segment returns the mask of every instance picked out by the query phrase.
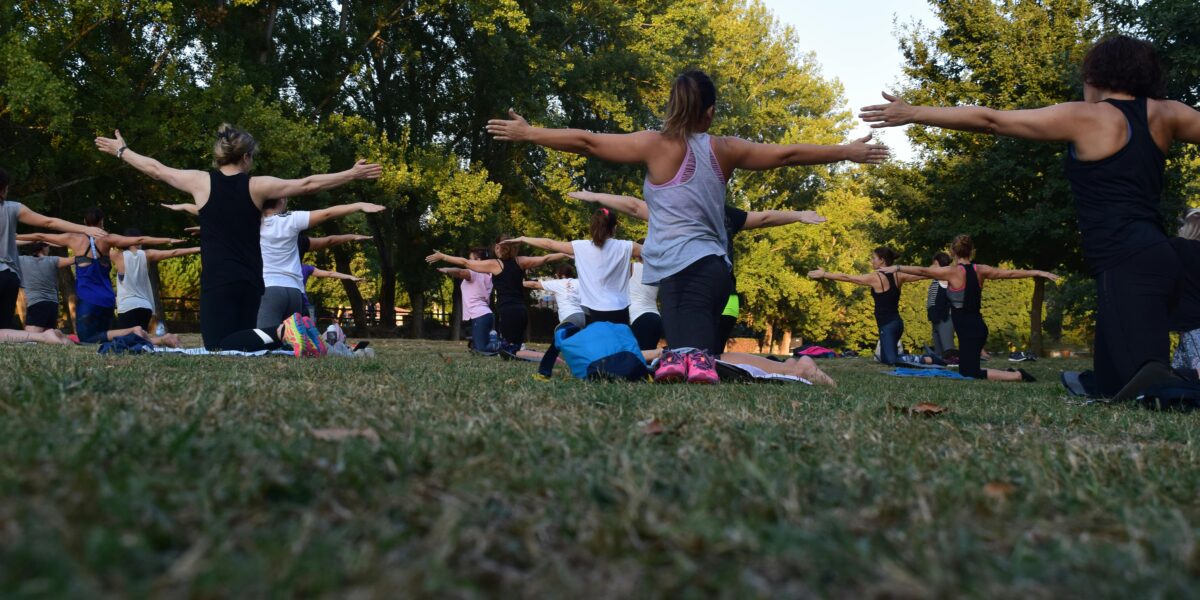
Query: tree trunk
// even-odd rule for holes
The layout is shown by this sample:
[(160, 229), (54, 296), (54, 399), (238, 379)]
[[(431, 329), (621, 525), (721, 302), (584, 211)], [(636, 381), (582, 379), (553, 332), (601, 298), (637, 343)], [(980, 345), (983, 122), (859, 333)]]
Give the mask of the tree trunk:
[(379, 307), (379, 327), (386, 333), (392, 333), (396, 326), (395, 318), (396, 272), (389, 242), (384, 234), (383, 229), (373, 220), (368, 220), (373, 234), (373, 240), (376, 246), (379, 259), (381, 280), (380, 284), (378, 301)]
[(786, 355), (790, 355), (790, 349), (792, 336), (792, 332), (789, 330), (784, 330), (781, 338), (778, 344), (778, 351), (773, 352), (773, 354)]
[[(357, 336), (362, 335), (366, 329), (366, 318), (363, 297), (355, 281), (341, 280), (349, 302), (354, 325), (351, 334)], [(348, 247), (340, 245), (329, 248), (333, 256), (336, 270), (342, 273), (352, 274), (351, 266), (352, 254)], [(326, 223), (326, 230), (332, 235), (337, 235), (343, 233), (334, 220)]]
[(1038, 277), (1034, 279), (1034, 286), (1030, 312), (1030, 327), (1029, 350), (1040, 356), (1044, 355), (1043, 348), (1042, 327), (1043, 309), (1045, 297), (1045, 279)]
[(765, 328), (764, 335), (759, 347), (760, 351), (766, 350), (766, 352), (770, 353), (772, 349), (774, 334), (774, 326), (768, 323)]
[(412, 322), (409, 329), (410, 337), (417, 339), (424, 339), (424, 323), (425, 301), (423, 290), (417, 288), (420, 286), (413, 286), (406, 286), (410, 299), (411, 305), (411, 311), (410, 315)]
[(68, 268), (58, 269), (58, 282), (61, 295), (66, 301), (68, 321), (63, 329), (71, 332), (75, 332), (74, 326), (75, 318), (75, 310), (77, 298), (74, 293), (75, 285), (75, 278), (72, 269)]
[(451, 327), (450, 337), (451, 341), (459, 341), (462, 336), (462, 322), (463, 306), (460, 286), (457, 284), (458, 280), (453, 280), (452, 291), (452, 309), (450, 317), (450, 329)]
[(161, 295), (161, 280), (157, 262), (153, 262), (147, 261), (148, 273), (152, 294), (153, 312), (151, 320), (149, 324), (149, 333), (154, 334), (158, 323), (163, 323), (165, 327), (165, 317)]

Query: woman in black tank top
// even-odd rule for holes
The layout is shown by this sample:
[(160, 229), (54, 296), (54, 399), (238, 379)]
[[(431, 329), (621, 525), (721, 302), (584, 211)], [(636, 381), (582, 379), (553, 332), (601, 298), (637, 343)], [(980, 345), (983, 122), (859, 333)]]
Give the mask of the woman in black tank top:
[(1058, 281), (1058, 276), (1052, 273), (1036, 270), (1001, 269), (971, 262), (974, 249), (970, 236), (961, 233), (952, 242), (951, 251), (955, 264), (934, 267), (900, 266), (885, 267), (882, 271), (902, 274), (915, 278), (925, 278), (948, 281), (951, 304), (951, 316), (959, 343), (959, 374), (969, 377), (999, 381), (1034, 381), (1033, 377), (1023, 370), (1011, 370), (981, 369), (980, 364), (981, 352), (986, 344), (989, 332), (981, 313), (981, 296), (983, 281), (987, 279), (1015, 279), (1041, 277), (1054, 281)]
[(214, 171), (187, 170), (171, 168), (154, 159), (131, 151), (118, 130), (113, 138), (98, 137), (95, 141), (98, 150), (114, 155), (150, 177), (161, 180), (192, 197), (198, 210), (201, 226), (201, 256), (202, 264), (200, 310), (201, 329), (205, 347), (209, 349), (239, 349), (223, 346), (222, 342), (233, 333), (254, 328), (263, 285), (259, 231), (262, 205), (266, 200), (312, 194), (329, 190), (358, 179), (377, 179), (383, 171), (379, 165), (359, 161), (352, 167), (342, 172), (309, 176), (300, 180), (249, 175), (259, 145), (250, 134), (224, 123), (218, 130), (213, 152)]
[(885, 365), (899, 364), (899, 348), (904, 329), (904, 325), (899, 313), (900, 290), (901, 284), (918, 279), (918, 277), (879, 272), (879, 269), (892, 265), (898, 255), (888, 247), (879, 247), (872, 252), (869, 261), (874, 272), (862, 275), (852, 275), (828, 272), (820, 268), (809, 272), (808, 276), (813, 279), (824, 279), (852, 283), (869, 287), (874, 301), (874, 312), (879, 334), (878, 360)]
[(485, 260), (472, 260), (447, 255), (437, 251), (425, 258), (428, 263), (444, 262), (480, 273), (491, 274), (496, 300), (497, 331), (502, 339), (501, 357), (512, 357), (519, 351), (525, 340), (525, 332), (528, 321), (526, 299), (528, 291), (524, 288), (525, 272), (552, 262), (571, 258), (565, 253), (554, 253), (538, 257), (518, 256), (519, 245), (504, 242), (512, 238), (507, 235), (500, 235), (493, 249), (497, 258)]
[(1200, 144), (1200, 112), (1180, 102), (1162, 100), (1166, 91), (1162, 68), (1151, 44), (1124, 36), (1114, 36), (1095, 44), (1083, 61), (1084, 100), (1031, 110), (998, 111), (980, 107), (939, 107), (913, 106), (885, 93), (888, 103), (864, 108), (860, 117), (879, 128), (915, 123), (953, 129), (1069, 144), (1066, 171), (1075, 198), (1084, 256), (1093, 271), (1097, 287), (1096, 339), (1094, 345), (1094, 375), (1081, 374), (1085, 394), (1096, 396), (1115, 396), (1148, 361), (1169, 366), (1169, 317), (1173, 295), (1183, 273), (1181, 263), (1169, 244), (1157, 208), (1160, 202), (1165, 154), (1174, 140)]

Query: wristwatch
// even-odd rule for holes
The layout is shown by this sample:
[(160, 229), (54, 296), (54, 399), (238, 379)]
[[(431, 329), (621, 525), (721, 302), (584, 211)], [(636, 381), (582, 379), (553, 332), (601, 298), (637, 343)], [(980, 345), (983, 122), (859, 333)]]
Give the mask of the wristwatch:
[(123, 156), (123, 153), (128, 149), (127, 145), (122, 145), (117, 151), (116, 155), (120, 160)]

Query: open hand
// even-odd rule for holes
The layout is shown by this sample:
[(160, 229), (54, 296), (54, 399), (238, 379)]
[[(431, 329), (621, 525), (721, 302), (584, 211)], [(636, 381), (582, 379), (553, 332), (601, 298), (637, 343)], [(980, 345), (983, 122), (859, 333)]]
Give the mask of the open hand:
[(378, 213), (386, 209), (384, 205), (369, 203), (360, 203), (360, 208), (362, 212), (370, 214)]
[(489, 120), (486, 129), (496, 140), (500, 141), (523, 142), (528, 140), (530, 131), (533, 129), (525, 119), (510, 108), (508, 112), (510, 119), (495, 119)]
[(365, 160), (359, 159), (350, 170), (353, 179), (360, 180), (368, 179), (371, 180), (378, 179), (382, 173), (382, 166), (374, 163), (369, 163)]
[(812, 279), (823, 279), (825, 275), (825, 271), (823, 268), (819, 268), (808, 272), (808, 277)]
[(115, 138), (95, 137), (95, 146), (101, 151), (116, 156), (118, 151), (122, 147), (127, 145), (119, 130), (115, 130)]
[(373, 236), (353, 234), (351, 239), (354, 241), (368, 241), (373, 239)]
[(889, 151), (886, 145), (878, 144), (869, 144), (873, 134), (868, 135), (853, 141), (845, 145), (848, 152), (847, 159), (853, 162), (867, 164), (880, 164), (889, 157)]
[(915, 111), (911, 105), (896, 96), (883, 92), (882, 96), (889, 103), (868, 106), (862, 108), (859, 117), (864, 121), (872, 124), (872, 128), (894, 127), (914, 123)]
[(894, 274), (899, 272), (900, 265), (890, 265), (888, 266), (880, 267), (876, 272), (887, 274)]
[(104, 230), (97, 227), (85, 227), (84, 232), (87, 236), (98, 239), (106, 238), (109, 234)]
[(1046, 272), (1042, 271), (1041, 276), (1053, 282), (1058, 282), (1061, 278), (1060, 276), (1054, 273), (1050, 272)]
[(429, 264), (433, 264), (441, 261), (447, 256), (439, 251), (426, 257), (425, 261)]
[(800, 222), (806, 224), (821, 224), (827, 222), (827, 218), (820, 215), (814, 211), (807, 210), (805, 211), (800, 211)]
[(594, 202), (599, 201), (594, 192), (582, 190), (568, 193), (568, 197), (585, 202)]

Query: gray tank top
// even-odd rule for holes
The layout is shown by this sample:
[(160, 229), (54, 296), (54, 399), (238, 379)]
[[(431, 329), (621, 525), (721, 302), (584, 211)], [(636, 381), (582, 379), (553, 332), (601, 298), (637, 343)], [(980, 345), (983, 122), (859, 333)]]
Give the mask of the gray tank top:
[(125, 274), (117, 279), (117, 312), (121, 313), (136, 309), (153, 309), (153, 295), (149, 277), (147, 260), (145, 252), (139, 249), (135, 252), (127, 250), (123, 252)]
[(58, 283), (58, 268), (59, 256), (20, 256), (20, 262), (22, 277), (22, 286), (25, 290), (26, 306), (30, 306), (42, 302), (59, 302)]
[(643, 283), (653, 285), (707, 256), (714, 255), (724, 257), (728, 266), (726, 230), (724, 226), (726, 181), (714, 170), (710, 138), (707, 134), (696, 134), (687, 139), (688, 150), (677, 174), (669, 183), (654, 186), (648, 179), (644, 182), (644, 195), (649, 211), (649, 231), (642, 251), (643, 269)]
[(0, 204), (0, 271), (13, 271), (20, 279), (21, 271), (17, 243), (16, 243), (18, 216), (23, 205), (15, 201), (8, 200)]

